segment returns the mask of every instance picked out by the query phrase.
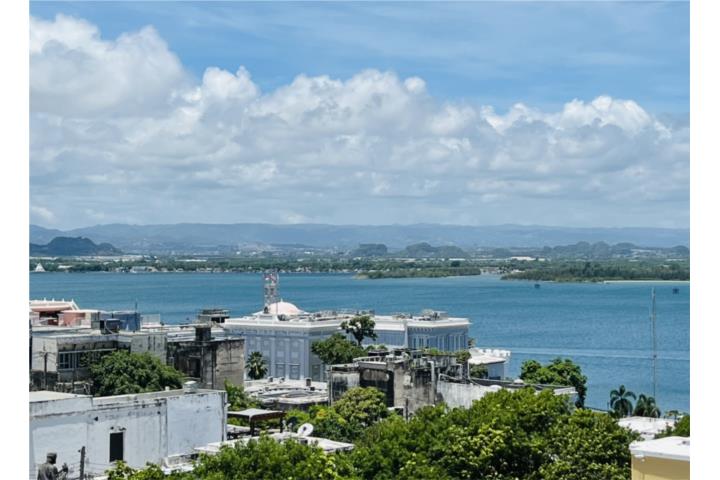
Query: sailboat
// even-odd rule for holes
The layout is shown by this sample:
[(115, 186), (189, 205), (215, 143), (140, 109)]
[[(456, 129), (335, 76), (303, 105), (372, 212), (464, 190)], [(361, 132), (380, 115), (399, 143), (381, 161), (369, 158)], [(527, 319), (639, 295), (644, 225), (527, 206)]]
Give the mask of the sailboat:
[(42, 265), (41, 263), (38, 263), (33, 271), (35, 273), (41, 273), (46, 272), (46, 271)]

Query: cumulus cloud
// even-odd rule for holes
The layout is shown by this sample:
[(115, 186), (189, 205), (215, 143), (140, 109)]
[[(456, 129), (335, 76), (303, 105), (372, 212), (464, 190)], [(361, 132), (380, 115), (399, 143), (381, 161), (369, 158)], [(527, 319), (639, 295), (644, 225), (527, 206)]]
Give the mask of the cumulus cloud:
[(81, 19), (60, 15), (52, 21), (31, 19), (30, 61), (31, 97), (31, 192), (34, 218), (50, 223), (53, 214), (38, 205), (53, 205), (60, 223), (75, 226), (96, 221), (122, 221), (131, 218), (142, 223), (192, 221), (223, 222), (257, 221), (280, 222), (377, 223), (439, 222), (444, 223), (533, 223), (603, 225), (670, 223), (684, 227), (688, 216), (688, 125), (664, 123), (634, 101), (601, 95), (594, 99), (571, 99), (558, 111), (545, 111), (518, 103), (502, 114), (487, 106), (433, 98), (421, 77), (401, 78), (394, 73), (365, 69), (346, 79), (299, 74), (291, 83), (264, 93), (242, 65), (233, 72), (210, 66), (196, 82), (152, 26), (106, 40), (95, 26)]

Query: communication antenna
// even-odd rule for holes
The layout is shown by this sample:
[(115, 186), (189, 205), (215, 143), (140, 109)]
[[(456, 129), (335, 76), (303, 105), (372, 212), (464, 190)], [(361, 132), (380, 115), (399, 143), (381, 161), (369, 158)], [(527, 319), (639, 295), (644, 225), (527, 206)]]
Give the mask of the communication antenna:
[(266, 270), (264, 273), (264, 303), (265, 309), (269, 311), (269, 306), (278, 302), (279, 300), (279, 278), (277, 270)]
[(652, 332), (653, 354), (652, 360), (653, 362), (652, 369), (653, 367), (653, 398), (656, 399), (657, 379), (657, 352), (656, 329), (656, 297), (655, 288), (652, 288), (652, 303), (650, 319), (651, 319)]

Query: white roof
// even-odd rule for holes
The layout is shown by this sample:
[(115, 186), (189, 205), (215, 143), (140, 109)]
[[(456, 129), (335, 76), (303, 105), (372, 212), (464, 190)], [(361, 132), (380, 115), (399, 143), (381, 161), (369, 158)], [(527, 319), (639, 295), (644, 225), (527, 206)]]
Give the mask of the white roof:
[[(306, 313), (295, 305), (289, 302), (280, 301), (270, 304), (267, 307), (269, 314), (276, 315), (298, 315)], [(260, 311), (255, 313), (255, 315), (261, 315), (265, 313), (264, 311)]]
[(671, 426), (675, 426), (675, 420), (664, 418), (657, 418), (634, 416), (618, 419), (618, 424), (623, 427), (631, 430), (642, 435), (642, 437), (649, 440), (654, 438), (658, 433), (662, 432)]
[(679, 437), (673, 436), (652, 440), (638, 441), (631, 443), (630, 448), (631, 453), (635, 458), (649, 457), (685, 461), (690, 461), (690, 437)]

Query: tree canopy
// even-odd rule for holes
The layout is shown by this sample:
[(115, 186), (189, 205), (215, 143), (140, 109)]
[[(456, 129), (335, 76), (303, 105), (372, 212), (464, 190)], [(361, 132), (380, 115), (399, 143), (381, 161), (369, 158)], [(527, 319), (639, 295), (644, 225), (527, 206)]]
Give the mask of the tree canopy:
[(579, 395), (575, 405), (580, 408), (584, 407), (584, 403), (587, 391), (586, 383), (587, 377), (583, 375), (580, 366), (574, 363), (569, 359), (556, 358), (547, 365), (542, 365), (535, 360), (526, 360), (521, 366), (521, 371), (520, 378), (527, 383), (573, 386)]
[(267, 374), (268, 370), (267, 365), (263, 356), (261, 352), (257, 351), (253, 351), (248, 358), (247, 365), (248, 375), (252, 380), (262, 379)]
[(633, 415), (638, 416), (658, 418), (662, 414), (656, 403), (654, 397), (650, 396), (646, 396), (645, 394), (640, 394), (637, 399), (633, 412)]
[(375, 332), (374, 333), (375, 322), (370, 315), (356, 315), (351, 320), (342, 322), (340, 326), (346, 333), (352, 335), (356, 341), (358, 346), (362, 346), (362, 341), (366, 338), (371, 338), (374, 340), (378, 338)]
[(633, 405), (632, 400), (636, 399), (634, 392), (627, 390), (624, 385), (620, 385), (619, 389), (610, 391), (610, 408), (614, 415), (618, 417), (630, 416), (633, 411)]
[(343, 364), (352, 362), (354, 358), (365, 356), (366, 351), (362, 348), (350, 341), (340, 333), (335, 333), (326, 339), (313, 342), (311, 346), (311, 351), (320, 358), (323, 363), (327, 365)]
[(92, 393), (96, 396), (106, 396), (148, 392), (164, 390), (166, 386), (173, 389), (182, 387), (183, 374), (172, 367), (164, 364), (156, 357), (148, 353), (131, 353), (124, 350), (119, 350), (102, 357), (98, 362), (90, 364), (89, 369), (92, 386)]
[[(318, 435), (338, 440), (349, 431), (344, 427), (352, 423), (366, 426), (354, 433), (355, 450), (327, 455), (312, 447), (291, 442), (278, 443), (266, 437), (224, 449), (215, 457), (201, 456), (193, 472), (172, 479), (181, 480), (307, 479), (361, 480), (476, 479), (512, 480), (630, 480), (630, 460), (629, 445), (638, 435), (618, 425), (614, 418), (607, 414), (584, 409), (574, 409), (565, 398), (548, 390), (537, 393), (530, 387), (515, 391), (504, 390), (486, 395), (468, 408), (449, 409), (444, 405), (421, 408), (409, 421), (381, 409), (381, 393), (374, 389), (352, 389), (331, 407), (320, 407), (310, 412), (289, 412), (288, 417), (300, 421), (312, 420)], [(129, 480), (157, 480), (153, 477), (117, 477)], [(329, 424), (346, 425), (338, 429), (326, 428)]]

